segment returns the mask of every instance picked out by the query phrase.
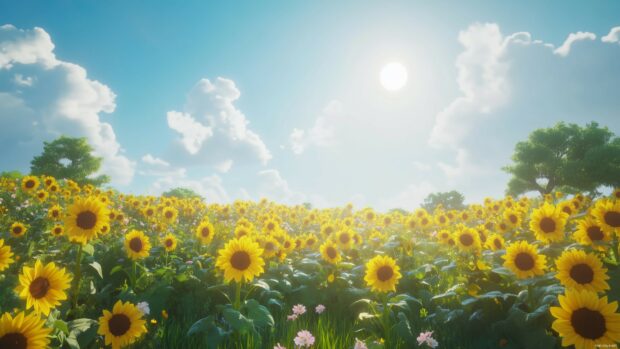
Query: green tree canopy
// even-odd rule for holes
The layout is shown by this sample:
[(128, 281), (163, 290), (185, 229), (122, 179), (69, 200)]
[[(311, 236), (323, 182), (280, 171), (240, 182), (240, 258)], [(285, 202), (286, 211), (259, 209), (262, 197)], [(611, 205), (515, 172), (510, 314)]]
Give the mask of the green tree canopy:
[(432, 193), (427, 196), (424, 200), (422, 207), (428, 211), (432, 212), (440, 205), (445, 209), (449, 210), (456, 209), (462, 209), (465, 207), (464, 202), (464, 196), (458, 191), (453, 190), (448, 192), (442, 192)]
[(86, 138), (74, 138), (62, 136), (51, 142), (44, 142), (44, 149), (42, 154), (33, 158), (31, 162), (31, 173), (34, 175), (49, 175), (59, 179), (71, 179), (81, 185), (90, 184), (98, 186), (109, 182), (109, 177), (105, 175), (93, 176), (99, 169), (103, 158), (92, 156), (93, 149), (88, 143)]
[(620, 139), (605, 127), (601, 128), (597, 123), (593, 122), (584, 127), (574, 124), (557, 123), (554, 127), (536, 130), (530, 134), (528, 140), (517, 143), (513, 157), (513, 164), (502, 169), (513, 175), (508, 184), (507, 194), (518, 195), (530, 191), (537, 191), (544, 195), (557, 189), (570, 193), (582, 191), (596, 194), (599, 186), (620, 186)]
[(188, 198), (192, 198), (196, 197), (198, 198), (202, 198), (199, 194), (192, 190), (187, 188), (178, 187), (169, 190), (163, 193), (162, 196), (167, 197)]

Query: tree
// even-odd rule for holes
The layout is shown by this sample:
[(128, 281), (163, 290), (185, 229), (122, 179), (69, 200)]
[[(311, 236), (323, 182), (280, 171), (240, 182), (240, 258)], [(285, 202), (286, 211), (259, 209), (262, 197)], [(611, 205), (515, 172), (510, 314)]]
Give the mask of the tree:
[(184, 198), (203, 198), (193, 190), (186, 188), (178, 187), (169, 190), (163, 193), (162, 196), (167, 197), (175, 197), (183, 199)]
[(105, 175), (93, 176), (99, 169), (103, 158), (92, 156), (93, 149), (88, 143), (86, 138), (74, 138), (62, 136), (51, 142), (44, 142), (44, 149), (42, 154), (33, 158), (31, 162), (31, 174), (36, 175), (49, 175), (59, 179), (70, 179), (81, 185), (90, 184), (98, 186), (109, 182), (109, 177)]
[(432, 193), (427, 196), (424, 200), (422, 207), (428, 211), (432, 212), (440, 205), (445, 209), (450, 210), (454, 209), (457, 210), (465, 208), (464, 201), (464, 196), (457, 191), (453, 190), (449, 192), (444, 192)]
[(513, 157), (513, 164), (502, 169), (513, 175), (508, 184), (507, 194), (517, 195), (530, 191), (537, 191), (543, 195), (558, 189), (568, 193), (587, 192), (594, 195), (598, 194), (597, 189), (602, 186), (620, 186), (620, 139), (605, 127), (601, 128), (595, 121), (583, 127), (575, 124), (566, 124), (561, 122), (550, 128), (538, 129), (530, 134), (528, 140), (517, 143)]

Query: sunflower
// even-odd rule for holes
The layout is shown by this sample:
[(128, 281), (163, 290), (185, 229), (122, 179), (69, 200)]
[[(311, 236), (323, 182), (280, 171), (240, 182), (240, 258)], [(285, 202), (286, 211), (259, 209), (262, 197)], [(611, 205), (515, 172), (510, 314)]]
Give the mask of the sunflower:
[(236, 238), (240, 238), (244, 236), (249, 236), (252, 234), (253, 230), (253, 226), (250, 227), (246, 225), (242, 225), (238, 224), (237, 225), (233, 233)]
[(135, 260), (141, 259), (149, 256), (149, 252), (151, 248), (150, 239), (141, 231), (135, 230), (131, 230), (125, 237), (125, 241), (124, 243), (127, 254), (130, 259)]
[(481, 245), (479, 233), (475, 230), (470, 228), (464, 228), (462, 229), (458, 229), (454, 234), (454, 238), (456, 242), (459, 249), (464, 252), (476, 252), (480, 249)]
[(178, 211), (176, 208), (172, 207), (165, 207), (162, 212), (161, 217), (162, 221), (163, 221), (168, 224), (173, 224), (176, 222), (178, 215)]
[(507, 224), (509, 227), (514, 228), (521, 226), (522, 222), (522, 220), (520, 212), (515, 209), (508, 209), (510, 210), (505, 210), (503, 214), (503, 222)]
[(34, 312), (38, 314), (41, 313), (47, 316), (50, 310), (61, 304), (59, 302), (67, 299), (67, 294), (64, 292), (69, 288), (72, 277), (68, 274), (64, 268), (59, 268), (52, 262), (44, 265), (40, 260), (36, 260), (34, 267), (28, 267), (24, 266), (22, 272), (19, 276), (19, 284), (15, 290), (21, 298), (26, 300), (26, 309), (34, 308)]
[(523, 279), (544, 274), (544, 270), (546, 267), (546, 257), (539, 254), (535, 246), (530, 244), (526, 241), (520, 241), (514, 243), (507, 247), (506, 252), (502, 257), (505, 261), (503, 265), (515, 273), (519, 279)]
[(618, 232), (618, 228), (620, 228), (620, 200), (610, 201), (612, 200), (599, 200), (595, 205), (593, 211), (592, 209), (592, 214), (596, 219), (600, 225), (603, 229), (609, 232)]
[(534, 233), (538, 240), (548, 243), (562, 240), (564, 236), (564, 229), (568, 215), (558, 207), (546, 203), (533, 211), (530, 222), (530, 228)]
[(277, 254), (277, 253), (280, 249), (280, 245), (278, 241), (273, 237), (271, 236), (266, 236), (261, 245), (263, 249), (263, 253), (262, 257), (269, 258)]
[(269, 218), (264, 223), (263, 228), (263, 232), (268, 233), (272, 233), (279, 229), (279, 224), (275, 219)]
[(606, 275), (607, 269), (603, 268), (603, 265), (596, 255), (587, 253), (581, 250), (565, 250), (562, 254), (555, 262), (558, 272), (556, 276), (564, 286), (568, 289), (586, 290), (594, 292), (603, 292), (610, 288), (606, 280), (610, 278)]
[(1, 272), (8, 268), (8, 266), (14, 262), (13, 255), (14, 255), (12, 251), (11, 250), (10, 246), (6, 245), (4, 245), (4, 240), (0, 238), (0, 272)]
[(66, 232), (70, 240), (79, 243), (84, 244), (97, 237), (103, 226), (109, 223), (109, 210), (95, 197), (90, 197), (86, 198), (77, 198), (72, 205), (68, 207), (68, 213), (64, 219)]
[(224, 272), (224, 278), (227, 283), (234, 279), (237, 282), (246, 281), (250, 281), (256, 276), (258, 276), (264, 272), (263, 267), (265, 263), (261, 256), (263, 251), (256, 242), (252, 241), (249, 237), (243, 237), (239, 239), (232, 239), (227, 242), (224, 247), (218, 251), (218, 257), (216, 261), (216, 266)]
[(366, 263), (366, 271), (364, 279), (369, 287), (374, 291), (383, 292), (395, 291), (398, 280), (402, 277), (399, 266), (396, 263), (394, 259), (388, 256), (377, 255)]
[(42, 189), (36, 192), (36, 196), (37, 200), (41, 203), (45, 202), (49, 196), (49, 194), (46, 190)]
[(36, 191), (40, 184), (40, 182), (38, 178), (34, 176), (27, 176), (22, 179), (21, 183), (21, 187), (24, 192), (28, 192), (28, 193)]
[(0, 348), (45, 349), (49, 347), (49, 340), (48, 336), (52, 330), (44, 327), (45, 320), (34, 314), (27, 315), (23, 312), (18, 312), (14, 318), (8, 313), (4, 313), (0, 318)]
[(198, 226), (195, 231), (195, 234), (202, 244), (209, 244), (212, 240), (215, 234), (214, 228), (212, 224), (207, 220), (203, 220)]
[(283, 251), (287, 253), (288, 253), (294, 250), (295, 246), (295, 241), (291, 238), (288, 236), (286, 236), (283, 240), (281, 246)]
[(120, 300), (115, 303), (111, 312), (107, 310), (103, 310), (103, 315), (99, 319), (99, 328), (97, 333), (104, 336), (106, 345), (111, 345), (113, 349), (118, 349), (132, 344), (140, 337), (147, 332), (146, 326), (146, 322), (143, 318), (144, 313), (136, 306), (129, 302), (124, 303)]
[(550, 312), (556, 319), (551, 326), (562, 338), (562, 346), (567, 346), (574, 345), (576, 349), (589, 349), (604, 345), (608, 347), (614, 347), (616, 343), (620, 342), (620, 315), (616, 311), (619, 304), (615, 302), (608, 303), (607, 297), (598, 298), (596, 292), (573, 290), (567, 290), (565, 294), (558, 297), (560, 307), (551, 307)]
[(332, 242), (331, 241), (327, 241), (321, 245), (320, 248), (321, 255), (324, 260), (328, 262), (333, 264), (337, 264), (342, 258), (341, 255), (338, 250), (336, 245)]
[(17, 237), (22, 237), (27, 232), (27, 228), (23, 223), (19, 222), (15, 222), (11, 225), (10, 230), (10, 232), (12, 236)]
[(491, 234), (487, 239), (486, 243), (486, 247), (494, 251), (501, 250), (505, 248), (505, 242), (503, 238), (503, 237), (498, 234)]
[(162, 240), (162, 244), (164, 248), (167, 252), (170, 252), (175, 250), (177, 246), (177, 241), (176, 237), (172, 234), (167, 234)]
[(55, 225), (51, 230), (52, 235), (57, 236), (57, 237), (63, 235), (64, 231), (64, 227), (61, 225)]
[(353, 231), (349, 229), (344, 229), (339, 231), (336, 235), (336, 242), (341, 249), (346, 250), (350, 248), (353, 243)]
[(443, 244), (447, 244), (449, 239), (451, 238), (451, 235), (450, 231), (446, 230), (439, 230), (441, 231), (437, 232), (436, 237), (439, 241), (439, 242)]
[(577, 221), (577, 229), (573, 236), (576, 241), (583, 245), (594, 245), (594, 247), (600, 250), (604, 250), (605, 246), (600, 244), (611, 240), (611, 234), (607, 229), (603, 229), (596, 219), (590, 216), (585, 218)]
[(57, 221), (55, 220), (59, 220), (63, 217), (61, 215), (62, 213), (62, 208), (58, 204), (54, 205), (48, 209), (47, 217), (52, 220)]

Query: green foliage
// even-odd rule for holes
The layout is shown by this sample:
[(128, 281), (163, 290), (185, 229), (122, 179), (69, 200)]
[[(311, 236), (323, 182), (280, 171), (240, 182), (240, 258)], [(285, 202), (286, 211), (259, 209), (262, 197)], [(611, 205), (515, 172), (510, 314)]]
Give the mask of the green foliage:
[(557, 123), (554, 127), (536, 130), (530, 134), (528, 140), (520, 142), (516, 145), (512, 165), (502, 168), (507, 172), (513, 175), (508, 184), (507, 194), (518, 195), (530, 191), (537, 191), (544, 195), (550, 193), (555, 189), (560, 189), (566, 192), (571, 193), (582, 191), (597, 194), (596, 190), (601, 186), (620, 186), (620, 139), (605, 127), (601, 128), (597, 123), (593, 122), (584, 127), (574, 124)]
[(3, 171), (1, 172), (0, 173), (0, 178), (18, 179), (23, 177), (23, 174), (19, 171)]
[(44, 149), (42, 154), (34, 157), (31, 163), (31, 173), (34, 175), (47, 175), (55, 177), (57, 179), (70, 179), (81, 185), (90, 184), (99, 186), (109, 182), (109, 177), (105, 175), (93, 176), (99, 169), (103, 158), (92, 156), (93, 150), (85, 138), (74, 138), (62, 136), (51, 142), (44, 142)]
[(187, 188), (178, 187), (169, 190), (163, 193), (162, 196), (167, 197), (175, 197), (183, 199), (184, 198), (202, 198), (199, 194), (192, 190)]
[(465, 208), (464, 201), (464, 197), (459, 191), (451, 190), (453, 191), (445, 192), (431, 193), (424, 199), (424, 203), (422, 205), (427, 211), (432, 212), (440, 205), (445, 209), (450, 210), (459, 210)]

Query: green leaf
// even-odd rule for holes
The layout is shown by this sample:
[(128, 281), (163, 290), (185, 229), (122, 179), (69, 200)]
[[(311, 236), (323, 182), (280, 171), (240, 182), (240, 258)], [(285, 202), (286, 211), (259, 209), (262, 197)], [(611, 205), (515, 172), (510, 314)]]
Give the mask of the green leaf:
[(241, 333), (245, 333), (254, 329), (253, 321), (247, 318), (242, 314), (238, 311), (231, 308), (225, 308), (223, 311), (223, 316), (226, 321), (230, 324), (232, 328)]
[(123, 271), (123, 267), (121, 265), (117, 265), (111, 269), (110, 274), (110, 275), (114, 275), (116, 273), (120, 271)]
[(264, 306), (260, 304), (254, 299), (250, 299), (245, 302), (246, 307), (248, 311), (248, 318), (252, 320), (255, 325), (261, 327), (273, 327), (275, 323), (273, 318), (268, 309)]
[(358, 319), (362, 321), (369, 319), (376, 318), (376, 315), (371, 314), (367, 312), (360, 312), (358, 315)]
[(54, 327), (61, 331), (67, 335), (69, 334), (69, 328), (66, 322), (65, 322), (61, 320), (58, 320), (54, 321)]
[(84, 252), (91, 256), (94, 255), (94, 246), (90, 244), (85, 244), (82, 248)]
[(93, 269), (95, 269), (100, 277), (101, 278), (103, 279), (103, 274), (101, 265), (98, 262), (94, 261), (93, 262), (89, 264)]

